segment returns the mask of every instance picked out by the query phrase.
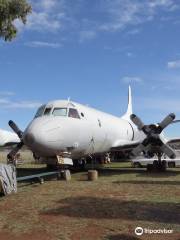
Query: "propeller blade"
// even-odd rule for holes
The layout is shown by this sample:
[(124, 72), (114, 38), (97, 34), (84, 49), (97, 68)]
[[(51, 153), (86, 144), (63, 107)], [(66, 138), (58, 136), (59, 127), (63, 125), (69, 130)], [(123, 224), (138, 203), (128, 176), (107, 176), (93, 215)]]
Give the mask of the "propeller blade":
[(158, 124), (161, 130), (161, 131), (165, 128), (170, 124), (172, 123), (175, 118), (175, 114), (173, 113), (170, 114), (162, 120), (162, 122)]
[(11, 151), (7, 156), (8, 159), (13, 159), (13, 158), (19, 150), (23, 147), (24, 143), (22, 142), (21, 142), (17, 144)]
[(174, 151), (171, 147), (166, 144), (163, 144), (161, 147), (161, 151), (165, 153), (169, 158), (173, 159), (177, 156), (176, 155)]
[(132, 155), (136, 156), (142, 152), (142, 151), (147, 150), (150, 145), (150, 143), (149, 138), (145, 138), (142, 143), (141, 143), (136, 147), (132, 150)]
[(133, 152), (131, 152), (133, 156), (137, 156), (138, 155), (144, 150), (145, 147), (142, 143), (140, 144), (131, 151)]
[(18, 136), (21, 140), (22, 138), (23, 132), (19, 129), (17, 125), (11, 120), (9, 121), (9, 125)]
[(144, 124), (138, 116), (134, 114), (131, 114), (130, 117), (133, 123), (137, 126), (139, 130), (142, 130), (144, 126)]

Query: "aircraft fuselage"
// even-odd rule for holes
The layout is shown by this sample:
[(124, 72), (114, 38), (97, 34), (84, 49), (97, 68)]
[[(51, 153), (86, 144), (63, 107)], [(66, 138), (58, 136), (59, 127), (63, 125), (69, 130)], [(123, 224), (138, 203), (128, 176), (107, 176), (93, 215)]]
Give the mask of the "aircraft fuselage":
[[(130, 121), (120, 118), (114, 116), (74, 102), (64, 101), (60, 100), (51, 102), (41, 107), (40, 114), (35, 117), (24, 132), (23, 139), (26, 145), (37, 155), (41, 157), (51, 157), (62, 154), (64, 152), (71, 152), (72, 158), (80, 157), (91, 154), (109, 152), (111, 148), (115, 146), (119, 140), (130, 141), (135, 141), (139, 137), (144, 138), (137, 129)], [(73, 117), (70, 112), (75, 112), (76, 109), (76, 113)], [(75, 109), (73, 111), (69, 109)]]

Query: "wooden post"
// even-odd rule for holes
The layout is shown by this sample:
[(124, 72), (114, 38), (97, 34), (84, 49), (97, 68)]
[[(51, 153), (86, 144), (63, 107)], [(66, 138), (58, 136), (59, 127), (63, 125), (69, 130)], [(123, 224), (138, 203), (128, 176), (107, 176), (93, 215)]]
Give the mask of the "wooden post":
[(88, 179), (89, 181), (93, 181), (98, 179), (98, 172), (95, 170), (88, 170)]

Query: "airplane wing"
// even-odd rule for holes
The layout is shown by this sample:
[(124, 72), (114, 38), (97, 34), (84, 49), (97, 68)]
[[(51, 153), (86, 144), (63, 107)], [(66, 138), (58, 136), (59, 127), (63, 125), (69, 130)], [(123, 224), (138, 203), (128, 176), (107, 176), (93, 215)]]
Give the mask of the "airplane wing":
[(124, 140), (120, 140), (116, 142), (114, 142), (116, 143), (112, 146), (111, 151), (120, 151), (127, 150), (131, 150), (136, 147), (142, 142), (140, 141), (130, 141)]
[[(180, 137), (175, 138), (167, 139), (166, 138), (166, 143), (172, 145), (174, 145), (179, 144), (180, 146)], [(173, 124), (180, 123), (180, 122), (179, 118), (178, 120), (174, 120), (171, 124)]]
[(180, 144), (180, 136), (179, 138), (175, 138), (169, 139), (167, 140), (167, 144)]
[(3, 147), (12, 145), (20, 142), (20, 140), (17, 135), (18, 134), (16, 134), (12, 132), (0, 129), (0, 147)]

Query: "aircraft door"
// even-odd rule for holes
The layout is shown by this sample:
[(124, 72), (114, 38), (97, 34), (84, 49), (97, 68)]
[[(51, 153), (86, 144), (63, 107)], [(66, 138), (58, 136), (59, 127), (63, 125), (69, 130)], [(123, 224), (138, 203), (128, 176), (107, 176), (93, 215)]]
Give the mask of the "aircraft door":
[(97, 120), (93, 126), (92, 131), (92, 140), (93, 140), (92, 144), (94, 144), (94, 152), (104, 152), (102, 151), (106, 150), (106, 145), (107, 135), (105, 127), (103, 124), (103, 121), (101, 119), (97, 119)]

